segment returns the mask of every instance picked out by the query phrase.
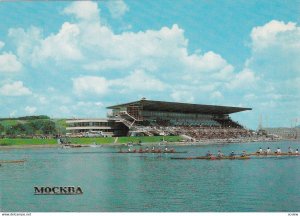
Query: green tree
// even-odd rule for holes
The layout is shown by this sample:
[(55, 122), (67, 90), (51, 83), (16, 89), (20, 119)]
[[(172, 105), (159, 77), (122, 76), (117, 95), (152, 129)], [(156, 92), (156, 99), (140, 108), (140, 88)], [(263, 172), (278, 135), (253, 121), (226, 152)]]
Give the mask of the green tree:
[(0, 135), (4, 135), (5, 133), (5, 128), (1, 123), (0, 125)]

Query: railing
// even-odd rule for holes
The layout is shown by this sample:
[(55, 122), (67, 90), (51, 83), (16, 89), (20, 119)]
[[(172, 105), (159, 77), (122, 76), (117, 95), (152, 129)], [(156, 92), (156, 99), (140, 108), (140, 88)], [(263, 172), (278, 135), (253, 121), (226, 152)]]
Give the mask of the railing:
[(125, 119), (121, 118), (121, 121), (129, 128), (133, 127), (132, 126), (132, 122), (130, 122)]
[(122, 111), (118, 114), (124, 114), (128, 116), (134, 120), (134, 121), (138, 121), (136, 118), (131, 115), (126, 111)]
[[(136, 118), (131, 115), (126, 111), (123, 111), (119, 112), (119, 117), (120, 117), (122, 122), (130, 129), (134, 126), (135, 122), (138, 121)], [(134, 120), (131, 122), (127, 120), (124, 118), (122, 118), (122, 115), (125, 115), (131, 118), (132, 119)]]

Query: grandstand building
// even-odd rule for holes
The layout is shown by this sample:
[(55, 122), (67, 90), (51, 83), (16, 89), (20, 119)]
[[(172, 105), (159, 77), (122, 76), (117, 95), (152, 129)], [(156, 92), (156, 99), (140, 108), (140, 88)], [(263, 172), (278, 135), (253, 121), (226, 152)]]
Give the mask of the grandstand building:
[(247, 136), (249, 131), (244, 129), (242, 125), (234, 121), (230, 118), (230, 114), (247, 110), (252, 110), (249, 108), (208, 105), (158, 101), (142, 99), (142, 100), (111, 106), (106, 108), (113, 110), (107, 119), (95, 120), (80, 119), (68, 120), (67, 123), (69, 125), (67, 129), (71, 134), (92, 132), (95, 131), (100, 131), (108, 136), (122, 136), (127, 135), (131, 136), (142, 135), (146, 136), (159, 135), (184, 135), (194, 140), (201, 139), (232, 137), (237, 138), (241, 136)]
[(179, 130), (189, 127), (192, 129), (201, 127), (202, 128), (212, 127), (217, 128), (227, 128), (244, 129), (238, 122), (234, 122), (230, 117), (230, 114), (247, 110), (251, 110), (251, 108), (232, 107), (224, 106), (194, 104), (158, 101), (148, 100), (142, 99), (142, 100), (111, 106), (106, 108), (113, 110), (111, 117), (118, 118), (128, 127), (130, 134), (139, 133), (143, 133), (147, 135), (166, 135), (178, 134)]

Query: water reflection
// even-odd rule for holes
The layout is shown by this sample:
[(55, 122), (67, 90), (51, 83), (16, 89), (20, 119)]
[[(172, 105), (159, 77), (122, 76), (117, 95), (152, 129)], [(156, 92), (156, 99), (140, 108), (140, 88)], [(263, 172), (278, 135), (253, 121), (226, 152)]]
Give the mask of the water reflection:
[[(3, 211), (300, 211), (300, 203), (298, 181), (300, 177), (300, 157), (291, 157), (255, 158), (248, 160), (235, 161), (225, 160), (216, 161), (196, 160), (170, 160), (171, 154), (161, 155), (153, 154), (141, 155), (108, 153), (117, 150), (113, 148), (94, 149), (86, 148), (84, 149), (22, 149), (6, 151), (0, 151), (0, 159), (14, 159), (27, 158), (27, 162), (23, 164), (6, 164), (0, 167), (1, 199), (0, 206)], [(278, 145), (282, 150), (286, 151), (290, 143), (280, 142), (282, 143), (261, 143), (241, 144), (177, 147), (178, 151), (188, 151), (188, 153), (180, 156), (190, 156), (203, 155), (209, 150), (216, 153), (219, 148), (226, 154), (232, 151), (239, 152), (243, 151), (254, 152), (260, 147), (265, 149), (269, 146), (275, 149)], [(84, 194), (79, 196), (33, 196), (33, 188), (37, 185), (79, 185), (83, 190)], [(300, 148), (300, 143), (293, 143), (293, 148)]]

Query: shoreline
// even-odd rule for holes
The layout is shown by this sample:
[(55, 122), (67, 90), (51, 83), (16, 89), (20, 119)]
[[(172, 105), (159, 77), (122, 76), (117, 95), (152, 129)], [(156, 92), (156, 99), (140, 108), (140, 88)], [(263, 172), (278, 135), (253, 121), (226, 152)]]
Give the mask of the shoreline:
[[(300, 139), (294, 140), (283, 139), (279, 140), (251, 140), (247, 139), (243, 140), (244, 139), (228, 140), (216, 139), (213, 139), (209, 140), (203, 140), (195, 142), (189, 142), (191, 141), (183, 142), (167, 142), (163, 143), (159, 142), (153, 142), (141, 143), (141, 146), (150, 146), (148, 145), (155, 146), (165, 145), (174, 146), (202, 146), (211, 145), (230, 144), (240, 144), (242, 143), (246, 144), (250, 144), (259, 142), (263, 142), (276, 143), (282, 141), (296, 142), (300, 143)], [(30, 145), (25, 144), (23, 145), (10, 145), (0, 146), (0, 150), (11, 149), (31, 149), (50, 148), (60, 148), (63, 146), (60, 144), (28, 144)], [(109, 144), (99, 144), (99, 147), (103, 148), (108, 147), (126, 147), (128, 143), (111, 143)], [(80, 144), (83, 146), (80, 148), (90, 148), (89, 144)], [(70, 144), (73, 145), (79, 145), (77, 144)]]

